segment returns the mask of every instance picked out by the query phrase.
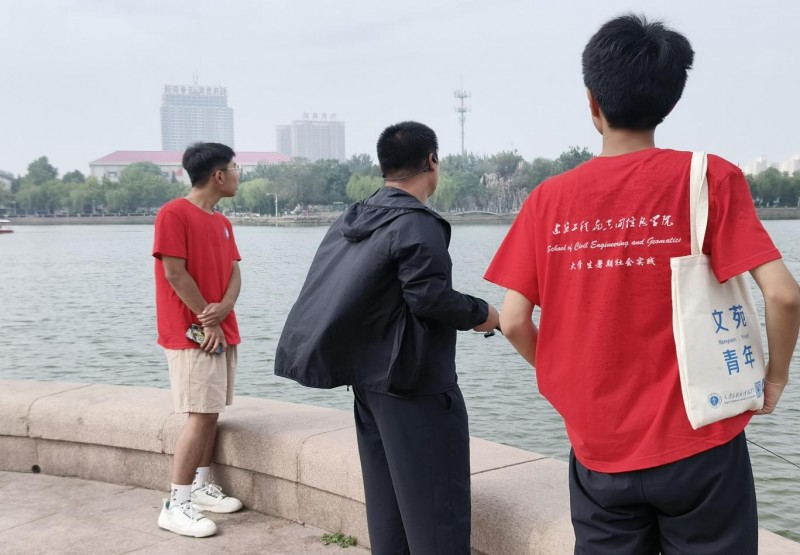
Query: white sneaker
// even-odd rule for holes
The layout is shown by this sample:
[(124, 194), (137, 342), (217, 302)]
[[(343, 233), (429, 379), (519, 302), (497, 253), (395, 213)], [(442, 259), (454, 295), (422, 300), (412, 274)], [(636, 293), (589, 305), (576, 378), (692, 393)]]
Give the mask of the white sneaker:
[(240, 510), (243, 506), (240, 500), (227, 496), (222, 492), (220, 487), (212, 483), (210, 483), (205, 486), (194, 490), (191, 494), (191, 502), (197, 506), (200, 510), (218, 513), (232, 513)]
[(158, 527), (181, 535), (193, 537), (205, 537), (214, 535), (218, 530), (214, 522), (205, 517), (198, 507), (189, 501), (187, 501), (182, 504), (168, 507), (168, 500), (164, 500), (161, 512), (158, 519)]

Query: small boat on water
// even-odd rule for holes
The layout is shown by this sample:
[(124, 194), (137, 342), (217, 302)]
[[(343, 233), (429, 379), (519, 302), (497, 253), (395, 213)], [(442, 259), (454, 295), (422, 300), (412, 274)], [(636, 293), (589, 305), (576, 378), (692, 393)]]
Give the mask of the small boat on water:
[(10, 220), (0, 219), (0, 234), (12, 233), (14, 229), (11, 229), (6, 225), (10, 223)]

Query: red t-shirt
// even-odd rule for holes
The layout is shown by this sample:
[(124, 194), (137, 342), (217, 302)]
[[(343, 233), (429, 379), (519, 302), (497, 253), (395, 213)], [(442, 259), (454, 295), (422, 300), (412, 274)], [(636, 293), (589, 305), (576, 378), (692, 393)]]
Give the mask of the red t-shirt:
[[(685, 458), (729, 441), (743, 430), (753, 413), (747, 413), (693, 431), (683, 405), (672, 327), (670, 258), (690, 254), (689, 225), (689, 176), (691, 153), (652, 148), (620, 156), (594, 158), (577, 168), (548, 180), (532, 191), (485, 274), (487, 280), (520, 293), (541, 309), (536, 374), (539, 390), (563, 417), (576, 457), (590, 470), (611, 473), (654, 467)], [(708, 156), (709, 222), (704, 247), (718, 280), (723, 281), (781, 256), (757, 217), (746, 180), (738, 168), (717, 156)]]
[[(192, 323), (200, 324), (195, 314), (184, 304), (165, 277), (161, 256), (167, 256), (185, 259), (187, 271), (195, 281), (206, 302), (220, 302), (228, 288), (234, 261), (241, 260), (234, 238), (231, 224), (225, 216), (218, 212), (209, 214), (186, 199), (180, 197), (165, 204), (156, 216), (153, 254), (155, 260), (156, 306), (159, 345), (169, 349), (199, 348), (198, 344), (186, 338), (185, 333)], [(241, 343), (235, 314), (232, 310), (221, 325), (227, 342), (230, 346)]]

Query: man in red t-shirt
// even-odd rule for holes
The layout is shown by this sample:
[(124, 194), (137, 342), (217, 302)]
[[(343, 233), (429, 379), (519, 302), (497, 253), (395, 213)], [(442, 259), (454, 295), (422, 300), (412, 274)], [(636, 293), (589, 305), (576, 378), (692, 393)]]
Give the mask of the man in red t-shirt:
[(176, 413), (189, 413), (175, 446), (170, 500), (165, 500), (158, 521), (160, 527), (185, 536), (202, 537), (216, 534), (216, 525), (200, 511), (229, 513), (243, 508), (239, 500), (225, 495), (211, 480), (210, 467), (215, 443), (218, 415), (232, 401), (239, 335), (234, 306), (240, 291), (239, 255), (230, 222), (214, 208), (221, 198), (234, 196), (238, 187), (239, 169), (234, 160), (235, 153), (230, 147), (216, 143), (198, 143), (185, 150), (182, 164), (190, 176), (192, 187), (187, 196), (168, 202), (161, 208), (156, 219), (154, 245), (158, 342), (165, 350), (169, 366), (171, 387)]
[[(538, 387), (564, 419), (572, 447), (569, 480), (577, 554), (724, 553), (748, 554), (757, 552), (757, 515), (752, 473), (743, 430), (754, 413), (747, 413), (693, 430), (686, 415), (682, 398), (672, 326), (670, 258), (689, 254), (689, 185), (690, 153), (655, 148), (654, 130), (680, 99), (694, 54), (686, 37), (659, 24), (630, 14), (607, 22), (591, 39), (583, 52), (583, 69), (592, 119), (603, 138), (602, 154), (577, 168), (546, 181), (531, 193), (486, 273), (486, 279), (508, 289), (500, 318), (501, 328), (514, 347), (536, 370)], [(800, 326), (800, 290), (756, 215), (748, 185), (740, 169), (717, 156), (708, 157), (709, 220), (704, 249), (720, 282), (749, 270), (765, 296), (769, 360), (761, 415), (773, 412), (788, 379), (788, 369)], [(538, 330), (531, 320), (534, 305), (542, 308)]]

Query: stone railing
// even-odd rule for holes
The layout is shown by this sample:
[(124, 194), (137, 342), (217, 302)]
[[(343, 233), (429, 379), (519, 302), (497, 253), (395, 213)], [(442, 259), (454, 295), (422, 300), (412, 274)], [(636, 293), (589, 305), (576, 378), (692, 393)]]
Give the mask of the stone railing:
[[(163, 389), (90, 384), (0, 380), (0, 470), (43, 473), (136, 486), (166, 491), (170, 480), (171, 454), (184, 417), (173, 413), (170, 393)], [(240, 397), (221, 416), (213, 471), (217, 482), (252, 510), (356, 537), (363, 546), (368, 544), (363, 488), (352, 415), (348, 412), (256, 398)], [(572, 554), (574, 538), (569, 518), (566, 462), (475, 438), (471, 440), (473, 553), (491, 555), (535, 554)], [(800, 554), (800, 545), (761, 529), (761, 555)]]

